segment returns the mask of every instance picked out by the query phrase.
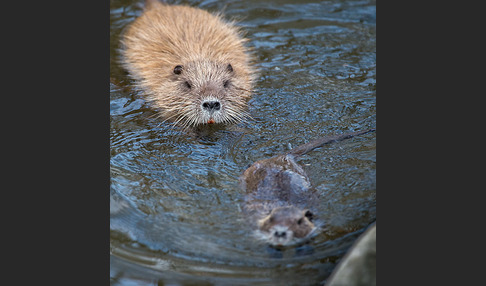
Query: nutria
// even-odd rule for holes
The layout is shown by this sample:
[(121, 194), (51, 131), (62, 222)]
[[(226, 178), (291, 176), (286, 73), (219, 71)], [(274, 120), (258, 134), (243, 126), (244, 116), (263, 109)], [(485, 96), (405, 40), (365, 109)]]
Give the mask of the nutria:
[(255, 222), (258, 228), (257, 234), (259, 238), (263, 239), (273, 246), (284, 246), (302, 242), (319, 228), (314, 223), (315, 216), (313, 211), (319, 202), (319, 197), (313, 189), (305, 172), (295, 161), (296, 157), (303, 155), (325, 144), (342, 140), (373, 131), (376, 129), (367, 129), (369, 130), (348, 133), (320, 138), (290, 150), (285, 154), (258, 161), (245, 170), (240, 178), (241, 186), (246, 192), (243, 208), (244, 212)]
[(160, 112), (160, 117), (183, 127), (192, 127), (215, 123), (237, 123), (248, 117), (247, 106), (256, 72), (252, 66), (253, 59), (245, 45), (247, 41), (233, 22), (225, 21), (219, 13), (215, 15), (201, 9), (180, 5), (169, 5), (153, 0), (146, 2), (143, 13), (124, 31), (121, 41), (122, 64), (136, 82), (137, 86), (142, 89), (149, 99)]

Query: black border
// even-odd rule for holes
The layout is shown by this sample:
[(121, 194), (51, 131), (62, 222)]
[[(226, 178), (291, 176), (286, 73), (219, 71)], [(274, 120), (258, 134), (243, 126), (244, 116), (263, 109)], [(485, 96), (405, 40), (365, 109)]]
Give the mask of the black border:
[(479, 214), (484, 207), (484, 199), (474, 197), (483, 190), (481, 155), (484, 145), (477, 132), (484, 129), (484, 109), (480, 100), (485, 88), (480, 86), (484, 77), (484, 48), (481, 25), (484, 13), (478, 6), (467, 3), (408, 1), (402, 4), (382, 0), (377, 6), (377, 163), (377, 270), (379, 285), (473, 285), (482, 280), (480, 265), (474, 257), (482, 257), (482, 237), (478, 232), (483, 224)]
[(2, 94), (4, 117), (4, 164), (3, 211), (2, 241), (5, 248), (4, 259), (8, 266), (4, 278), (16, 284), (82, 285), (108, 285), (109, 281), (109, 53), (109, 1), (69, 2), (16, 1), (2, 4), (3, 18), (3, 23), (4, 86), (10, 90)]

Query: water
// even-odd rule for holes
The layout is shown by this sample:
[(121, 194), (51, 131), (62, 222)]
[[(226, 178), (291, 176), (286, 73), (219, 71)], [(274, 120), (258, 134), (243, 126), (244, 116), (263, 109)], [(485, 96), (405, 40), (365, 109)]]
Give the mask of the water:
[(116, 61), (119, 32), (142, 11), (135, 1), (111, 1), (111, 110), (111, 190), (110, 265), (112, 285), (280, 285), (322, 285), (346, 251), (367, 226), (376, 219), (376, 134), (372, 133), (323, 147), (298, 159), (321, 198), (317, 215), (329, 225), (329, 230), (321, 232), (307, 245), (280, 250), (271, 248), (252, 237), (251, 230), (239, 208), (244, 196), (238, 184), (239, 175), (253, 162), (279, 154), (319, 136), (376, 127), (376, 1), (294, 1), (176, 1), (212, 11), (224, 10), (226, 17), (237, 17), (246, 32), (255, 53), (260, 74), (256, 83), (256, 91), (249, 103), (253, 121), (225, 128), (213, 128), (204, 134), (189, 134), (157, 121), (155, 112), (140, 93), (131, 89), (129, 79)]

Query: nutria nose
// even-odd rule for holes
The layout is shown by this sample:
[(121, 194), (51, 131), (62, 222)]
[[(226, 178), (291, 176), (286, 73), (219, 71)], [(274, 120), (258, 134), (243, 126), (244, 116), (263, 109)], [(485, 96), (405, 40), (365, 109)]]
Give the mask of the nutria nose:
[(205, 101), (202, 105), (202, 106), (205, 110), (212, 111), (219, 111), (221, 106), (219, 101)]
[(286, 231), (275, 231), (274, 234), (274, 236), (278, 238), (282, 238), (286, 237)]

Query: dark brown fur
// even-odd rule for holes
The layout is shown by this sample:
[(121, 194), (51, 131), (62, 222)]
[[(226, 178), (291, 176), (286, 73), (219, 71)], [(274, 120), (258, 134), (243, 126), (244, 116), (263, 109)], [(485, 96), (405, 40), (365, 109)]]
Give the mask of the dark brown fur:
[(354, 132), (320, 138), (295, 148), (285, 154), (258, 161), (244, 171), (240, 179), (242, 187), (246, 192), (244, 210), (251, 218), (256, 220), (261, 237), (273, 245), (279, 246), (292, 244), (306, 238), (316, 230), (313, 213), (310, 209), (318, 203), (319, 199), (311, 187), (310, 181), (302, 168), (295, 162), (295, 158), (311, 151), (326, 144), (364, 134), (376, 130), (371, 129), (364, 131)]

